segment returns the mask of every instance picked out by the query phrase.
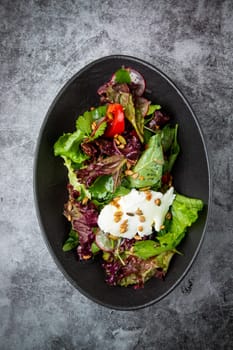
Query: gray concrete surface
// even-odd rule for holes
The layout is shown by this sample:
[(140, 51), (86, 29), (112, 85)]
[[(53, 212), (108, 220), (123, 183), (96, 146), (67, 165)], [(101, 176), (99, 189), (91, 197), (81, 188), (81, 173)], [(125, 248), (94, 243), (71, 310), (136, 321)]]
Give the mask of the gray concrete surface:
[[(0, 0), (0, 123), (0, 147), (1, 151), (0, 174), (0, 226), (0, 349), (110, 349), (114, 350), (145, 349), (233, 349), (233, 252), (232, 213), (233, 180), (232, 157), (233, 133), (232, 123), (233, 115), (232, 91), (233, 77), (233, 1), (196, 0), (150, 1), (146, 0), (92, 1), (50, 1), (28, 0), (14, 1)], [(122, 312), (107, 309), (88, 300), (72, 287), (55, 265), (43, 241), (35, 212), (32, 187), (34, 151), (40, 127), (47, 110), (57, 92), (72, 75), (86, 64), (95, 59), (110, 54), (128, 54), (144, 59), (158, 67), (173, 79), (190, 101), (197, 115), (205, 136), (211, 162), (213, 181), (213, 207), (203, 246), (194, 265), (184, 280), (167, 298), (148, 308), (133, 312)]]

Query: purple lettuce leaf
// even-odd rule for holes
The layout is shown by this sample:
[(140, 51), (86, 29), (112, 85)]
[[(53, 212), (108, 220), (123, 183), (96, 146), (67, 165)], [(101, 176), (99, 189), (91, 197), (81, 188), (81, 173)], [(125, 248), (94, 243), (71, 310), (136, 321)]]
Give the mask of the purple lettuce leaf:
[(91, 163), (84, 168), (80, 169), (76, 171), (77, 177), (80, 181), (88, 187), (92, 184), (97, 177), (103, 175), (113, 175), (115, 185), (115, 189), (119, 183), (119, 177), (121, 173), (122, 168), (126, 161), (125, 157), (123, 155), (119, 154), (118, 155), (114, 155), (106, 158), (101, 157)]
[(151, 102), (145, 98), (143, 97), (135, 97), (134, 103), (135, 105), (136, 110), (140, 111), (141, 115), (144, 117), (146, 116), (149, 109), (149, 107)]
[(82, 202), (76, 200), (77, 196), (78, 196), (77, 191), (73, 191), (72, 185), (68, 187), (69, 193), (69, 198), (67, 202), (64, 207), (64, 214), (71, 223), (73, 231), (74, 229), (78, 233), (79, 243), (77, 250), (80, 259), (87, 257), (92, 257), (91, 246), (95, 239), (94, 230), (97, 226), (98, 212), (94, 204), (90, 200), (86, 204), (82, 204)]
[(159, 110), (155, 111), (153, 116), (148, 125), (150, 129), (155, 130), (159, 127), (160, 127), (168, 123), (170, 119), (170, 117), (168, 115), (164, 113)]
[(132, 161), (132, 163), (135, 163), (138, 159), (141, 154), (142, 150), (142, 145), (137, 135), (134, 130), (133, 130), (129, 132), (125, 132), (123, 135), (126, 141), (126, 144), (124, 148), (119, 151), (130, 161)]
[[(132, 285), (136, 288), (140, 288), (144, 286), (144, 283), (153, 277), (159, 278), (163, 278), (166, 274), (171, 260), (175, 252), (171, 251), (164, 252), (156, 256), (151, 257), (147, 259), (143, 259), (137, 256), (133, 255), (132, 249), (135, 243), (135, 239), (126, 239), (122, 241), (122, 242), (117, 252), (110, 254), (108, 260), (103, 262), (102, 267), (104, 268), (106, 276), (106, 282), (112, 286), (118, 285), (128, 287), (126, 286)], [(121, 258), (119, 260), (119, 254)]]

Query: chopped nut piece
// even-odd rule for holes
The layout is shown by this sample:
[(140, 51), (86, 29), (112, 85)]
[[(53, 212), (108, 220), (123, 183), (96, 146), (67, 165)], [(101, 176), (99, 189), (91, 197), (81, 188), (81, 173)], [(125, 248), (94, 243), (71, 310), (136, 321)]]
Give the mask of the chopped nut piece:
[(114, 214), (115, 217), (121, 217), (123, 214), (123, 212), (121, 211), (116, 211)]
[(134, 216), (136, 214), (129, 212), (127, 212), (126, 215), (130, 216)]
[(121, 135), (120, 136), (119, 134), (118, 139), (122, 145), (123, 144), (126, 145), (126, 141), (124, 137)]
[(169, 220), (173, 217), (172, 216), (171, 212), (168, 212), (166, 215), (166, 219)]
[(160, 228), (162, 231), (165, 227), (165, 225), (161, 225)]
[(138, 173), (134, 173), (132, 176), (133, 179), (136, 179), (138, 177)]
[(156, 199), (155, 199), (154, 203), (158, 206), (162, 205), (161, 204), (161, 200), (158, 198)]
[(123, 215), (123, 212), (121, 211), (116, 211), (114, 214), (114, 222), (116, 222), (116, 223), (120, 221)]
[(146, 200), (150, 201), (152, 199), (152, 195), (151, 191), (146, 191), (145, 190)]
[(143, 213), (141, 209), (139, 208), (138, 208), (135, 213), (137, 214), (135, 215), (143, 215)]
[(144, 180), (144, 176), (139, 176), (139, 180), (143, 181)]
[(120, 233), (125, 233), (127, 231), (128, 227), (128, 220), (126, 220), (128, 219), (124, 220), (120, 226)]
[(139, 191), (147, 191), (151, 188), (148, 186), (146, 187), (140, 188)]
[(131, 168), (132, 164), (132, 162), (131, 164), (128, 160), (126, 164), (128, 170)]
[(68, 211), (71, 211), (72, 207), (72, 203), (70, 202), (69, 201), (67, 208)]
[(125, 173), (125, 175), (130, 176), (134, 174), (132, 170), (126, 170)]
[(83, 205), (87, 204), (88, 200), (88, 197), (85, 197), (82, 201), (82, 203)]
[(117, 217), (114, 217), (114, 222), (116, 222), (116, 223), (120, 221), (121, 219), (120, 215), (119, 217), (115, 216)]
[(140, 215), (142, 216), (139, 216), (139, 221), (141, 222), (145, 222), (145, 220), (146, 220), (144, 215)]
[(172, 185), (173, 178), (171, 174), (170, 176), (170, 180), (169, 178), (168, 186), (171, 187)]
[(128, 219), (127, 219), (123, 221), (122, 225), (127, 226), (128, 226)]
[(96, 122), (93, 122), (91, 125), (91, 129), (94, 130), (95, 130), (97, 126)]
[(134, 237), (135, 240), (142, 240), (142, 236), (141, 238), (137, 233)]
[(138, 231), (141, 232), (143, 231), (143, 226), (138, 226)]
[(68, 221), (71, 221), (72, 217), (71, 219), (71, 215), (68, 215), (67, 218)]
[(121, 207), (120, 206), (117, 202), (112, 201), (112, 202), (109, 203), (117, 208)]
[(87, 260), (91, 258), (91, 255), (84, 255), (81, 257), (85, 260)]
[(110, 202), (112, 203), (109, 203), (117, 208), (121, 207), (120, 206), (118, 203), (118, 202), (120, 199), (120, 197), (116, 197)]

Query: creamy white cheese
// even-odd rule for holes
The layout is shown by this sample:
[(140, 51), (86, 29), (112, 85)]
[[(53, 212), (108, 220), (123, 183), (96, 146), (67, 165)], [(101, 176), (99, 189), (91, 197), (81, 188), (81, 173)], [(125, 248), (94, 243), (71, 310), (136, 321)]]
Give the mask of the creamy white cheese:
[(118, 198), (107, 205), (100, 212), (98, 219), (98, 225), (103, 232), (108, 233), (114, 236), (131, 239), (137, 234), (142, 237), (152, 234), (152, 228), (154, 227), (156, 231), (159, 231), (164, 222), (167, 212), (175, 197), (173, 186), (165, 194), (153, 191), (140, 191), (133, 189), (126, 195)]

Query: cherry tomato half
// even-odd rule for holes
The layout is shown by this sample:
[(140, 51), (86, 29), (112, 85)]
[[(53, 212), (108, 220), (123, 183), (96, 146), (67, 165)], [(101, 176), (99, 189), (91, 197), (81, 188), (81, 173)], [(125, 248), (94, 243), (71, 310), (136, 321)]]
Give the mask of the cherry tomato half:
[(113, 103), (115, 104), (109, 104), (107, 108), (107, 112), (108, 124), (107, 128), (105, 132), (105, 136), (108, 137), (114, 137), (114, 135), (119, 134), (120, 134), (124, 131), (125, 127), (124, 113), (123, 108), (121, 104)]

